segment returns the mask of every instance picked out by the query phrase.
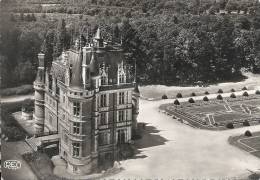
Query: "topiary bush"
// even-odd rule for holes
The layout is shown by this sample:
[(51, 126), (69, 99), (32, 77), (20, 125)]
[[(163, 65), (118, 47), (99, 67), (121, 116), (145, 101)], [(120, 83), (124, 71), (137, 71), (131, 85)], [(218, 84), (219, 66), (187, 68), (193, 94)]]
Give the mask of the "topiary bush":
[(194, 99), (192, 98), (191, 98), (187, 101), (190, 103), (195, 103)]
[(205, 91), (204, 94), (207, 95), (210, 93), (207, 91)]
[(232, 98), (236, 98), (236, 96), (233, 92), (230, 96)]
[(182, 94), (180, 93), (179, 93), (175, 96), (178, 98), (182, 98)]
[(168, 99), (167, 95), (165, 93), (162, 97), (162, 99)]
[(242, 90), (247, 90), (247, 87), (243, 87)]
[(195, 96), (197, 95), (193, 92), (192, 91), (191, 96)]
[(250, 126), (250, 122), (249, 124), (248, 120), (246, 120), (243, 122), (243, 126)]
[(248, 129), (244, 134), (245, 136), (250, 137), (252, 136), (252, 134)]
[(174, 101), (174, 105), (180, 105), (180, 103), (177, 99)]
[(219, 88), (218, 93), (223, 93), (223, 91), (224, 90), (220, 89)]
[(256, 90), (255, 94), (260, 95), (260, 91), (258, 90)]
[(209, 101), (208, 97), (206, 95), (203, 99), (203, 101)]
[(249, 96), (248, 92), (245, 91), (243, 94), (243, 96), (249, 97), (247, 96)]
[(226, 126), (226, 128), (230, 129), (234, 129), (234, 127), (233, 123), (229, 122), (231, 123), (227, 123)]
[(231, 89), (231, 92), (235, 92), (235, 90), (233, 89)]
[(217, 98), (219, 100), (223, 100), (223, 97), (220, 95), (218, 95)]

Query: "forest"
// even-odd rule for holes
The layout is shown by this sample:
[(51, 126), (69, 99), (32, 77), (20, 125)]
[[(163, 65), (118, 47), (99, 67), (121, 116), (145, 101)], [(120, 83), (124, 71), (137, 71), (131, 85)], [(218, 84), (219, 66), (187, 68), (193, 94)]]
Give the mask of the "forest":
[[(242, 78), (241, 68), (256, 73), (260, 73), (260, 19), (257, 1), (245, 1), (229, 2), (224, 0), (220, 1), (193, 0), (187, 1), (173, 0), (163, 1), (156, 0), (150, 1), (146, 0), (138, 1), (134, 0), (128, 1), (103, 1), (99, 0), (83, 1), (75, 1), (72, 5), (70, 1), (58, 1), (30, 0), (19, 7), (19, 0), (6, 3), (3, 1), (1, 14), (0, 23), (0, 34), (1, 88), (12, 87), (24, 84), (31, 84), (34, 80), (37, 68), (37, 53), (43, 51), (46, 55), (46, 64), (50, 65), (53, 59), (59, 56), (63, 49), (68, 49), (79, 36), (91, 37), (99, 26), (104, 38), (109, 41), (121, 42), (126, 57), (130, 64), (137, 63), (138, 82), (142, 84), (161, 84), (192, 85), (199, 81), (206, 85), (222, 81), (238, 80)], [(58, 7), (53, 5), (50, 9), (56, 9), (48, 12), (38, 3), (59, 3)], [(224, 14), (217, 13), (223, 8), (229, 11), (236, 11), (237, 14), (228, 13)], [(95, 9), (95, 13), (91, 14), (87, 13), (91, 9)], [(58, 13), (59, 8), (67, 9)], [(112, 6), (117, 6), (124, 9), (117, 9)], [(70, 13), (67, 8), (73, 8)], [(239, 11), (245, 12), (240, 15)], [(36, 11), (33, 7), (38, 8)]]

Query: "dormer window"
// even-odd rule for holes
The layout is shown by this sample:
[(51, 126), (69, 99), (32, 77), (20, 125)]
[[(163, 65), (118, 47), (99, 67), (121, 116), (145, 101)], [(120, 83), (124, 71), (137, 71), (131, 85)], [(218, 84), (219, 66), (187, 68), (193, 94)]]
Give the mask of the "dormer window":
[(118, 84), (121, 84), (126, 83), (126, 76), (124, 67), (123, 62), (119, 64), (118, 67)]
[(107, 77), (105, 76), (101, 76), (101, 85), (107, 85)]
[(125, 75), (124, 74), (120, 74), (119, 77), (119, 82), (120, 84), (125, 83)]

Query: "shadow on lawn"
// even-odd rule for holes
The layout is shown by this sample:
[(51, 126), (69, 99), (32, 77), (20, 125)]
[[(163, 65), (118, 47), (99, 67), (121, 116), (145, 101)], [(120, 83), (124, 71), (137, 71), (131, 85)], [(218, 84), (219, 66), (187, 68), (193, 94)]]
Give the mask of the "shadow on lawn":
[(160, 131), (154, 127), (152, 126), (147, 126), (147, 125), (143, 123), (139, 123), (138, 126), (138, 132), (141, 136), (141, 138), (137, 140), (135, 140), (134, 144), (135, 152), (134, 156), (130, 159), (134, 159), (145, 158), (148, 156), (144, 155), (141, 155), (142, 149), (156, 146), (164, 145), (168, 140), (158, 134)]

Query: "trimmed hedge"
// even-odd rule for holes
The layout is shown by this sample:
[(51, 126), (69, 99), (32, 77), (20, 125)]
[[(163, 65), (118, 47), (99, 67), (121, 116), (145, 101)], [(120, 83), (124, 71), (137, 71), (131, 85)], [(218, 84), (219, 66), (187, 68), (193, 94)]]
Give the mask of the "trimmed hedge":
[(175, 96), (178, 98), (182, 98), (182, 94), (180, 93), (179, 93)]
[(236, 96), (233, 92), (230, 96), (232, 98), (236, 98)]
[(229, 122), (231, 123), (227, 123), (226, 126), (228, 129), (234, 129), (234, 127), (233, 123)]
[(206, 95), (203, 99), (203, 101), (209, 101), (208, 97)]
[(248, 129), (244, 134), (245, 136), (250, 137), (252, 136), (252, 134)]
[(167, 95), (164, 94), (162, 97), (162, 99), (168, 99)]
[(217, 98), (219, 100), (223, 100), (223, 97), (220, 95), (218, 95)]
[(195, 103), (194, 99), (192, 98), (191, 98), (187, 101), (190, 103)]
[(180, 105), (180, 103), (177, 99), (174, 101), (174, 105)]
[(223, 93), (223, 90), (221, 89), (219, 89), (217, 93)]

